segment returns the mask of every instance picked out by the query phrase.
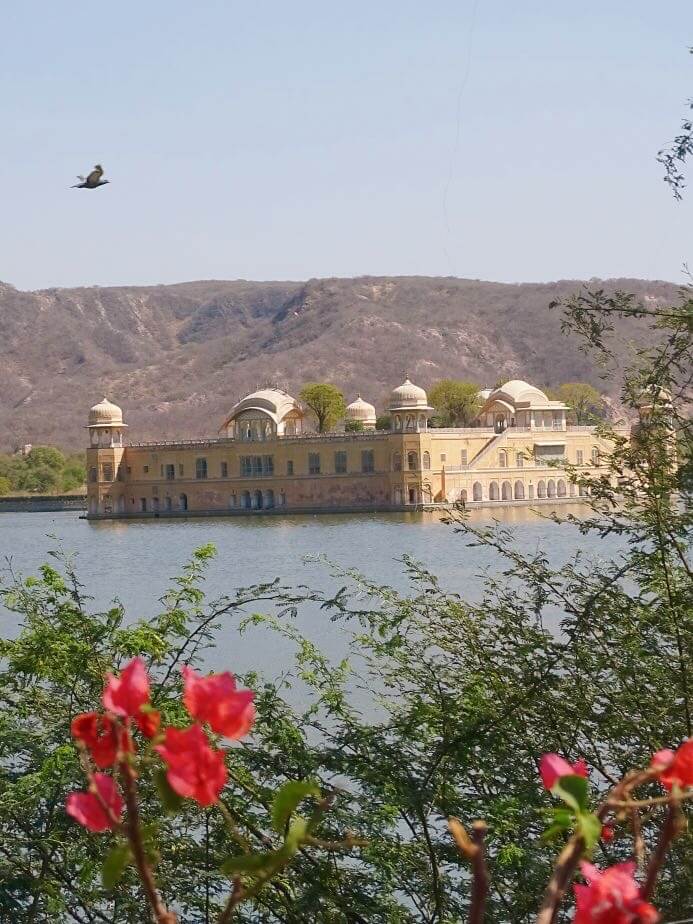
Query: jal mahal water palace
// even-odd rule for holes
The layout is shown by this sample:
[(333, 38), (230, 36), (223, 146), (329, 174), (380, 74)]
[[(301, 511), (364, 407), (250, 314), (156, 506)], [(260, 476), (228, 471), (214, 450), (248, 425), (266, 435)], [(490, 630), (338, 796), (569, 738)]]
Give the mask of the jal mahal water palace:
[(520, 380), (511, 380), (494, 389), (480, 392), (481, 407), (472, 427), (434, 428), (429, 423), (434, 410), (429, 406), (426, 391), (407, 379), (389, 395), (389, 429), (376, 429), (376, 408), (360, 397), (347, 406), (344, 423), (337, 431), (317, 434), (311, 426), (311, 417), (298, 400), (279, 388), (263, 388), (245, 396), (231, 410), (214, 438), (143, 442), (126, 440), (127, 427), (120, 407), (105, 398), (89, 410), (89, 446), (87, 452), (88, 518), (110, 518), (256, 514), (264, 512), (338, 512), (406, 510), (462, 503), (471, 506), (549, 502), (580, 497), (581, 491), (560, 467), (564, 462), (597, 470), (609, 445), (592, 426), (569, 426), (566, 405), (549, 399), (540, 389)]

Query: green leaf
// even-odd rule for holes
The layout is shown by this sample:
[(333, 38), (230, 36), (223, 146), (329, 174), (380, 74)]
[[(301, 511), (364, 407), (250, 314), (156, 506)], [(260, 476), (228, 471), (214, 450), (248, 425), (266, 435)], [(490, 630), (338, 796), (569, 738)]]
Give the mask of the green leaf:
[(279, 834), (283, 832), (290, 817), (301, 801), (308, 796), (320, 797), (321, 793), (319, 786), (315, 781), (306, 780), (302, 781), (290, 781), (284, 784), (276, 793), (273, 800), (271, 814), (273, 827)]
[(242, 873), (258, 873), (272, 867), (278, 859), (278, 851), (272, 851), (272, 852), (260, 854), (249, 854), (229, 857), (222, 863), (221, 868), (222, 872), (231, 877), (235, 876)]
[(589, 784), (587, 779), (581, 776), (575, 775), (568, 775), (560, 778), (554, 785), (551, 792), (562, 799), (565, 803), (577, 812), (587, 810), (589, 806)]
[(292, 822), (287, 833), (285, 840), (285, 847), (293, 854), (298, 850), (306, 836), (308, 831), (308, 820), (297, 816)]
[(126, 868), (132, 861), (132, 855), (130, 845), (126, 843), (118, 843), (107, 855), (103, 862), (101, 873), (102, 883), (105, 889), (109, 890), (113, 889), (122, 876)]
[(599, 818), (593, 813), (580, 813), (577, 817), (577, 829), (583, 838), (587, 847), (590, 851), (594, 849), (599, 841), (601, 834), (602, 824)]
[(165, 770), (160, 769), (155, 772), (154, 777), (155, 784), (162, 804), (167, 814), (176, 814), (180, 809), (183, 803), (183, 798), (172, 789), (167, 779)]

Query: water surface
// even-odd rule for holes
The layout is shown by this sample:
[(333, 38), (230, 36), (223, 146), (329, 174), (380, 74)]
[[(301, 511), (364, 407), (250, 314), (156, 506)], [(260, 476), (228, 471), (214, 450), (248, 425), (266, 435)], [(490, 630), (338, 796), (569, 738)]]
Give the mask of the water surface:
[[(130, 618), (148, 618), (159, 611), (158, 599), (196, 547), (212, 541), (219, 553), (209, 569), (206, 589), (212, 598), (237, 587), (279, 577), (284, 584), (304, 584), (323, 590), (340, 587), (323, 562), (306, 562), (305, 558), (322, 555), (346, 568), (356, 568), (375, 581), (405, 589), (407, 583), (400, 560), (403, 554), (411, 555), (439, 577), (442, 587), (470, 599), (479, 598), (484, 571), (500, 567), (499, 557), (490, 550), (473, 547), (435, 514), (421, 513), (189, 519), (86, 522), (73, 512), (0, 514), (0, 558), (11, 558), (13, 569), (28, 576), (47, 560), (49, 551), (58, 547), (75, 554), (77, 571), (95, 606), (105, 607), (116, 597), (123, 602)], [(488, 525), (495, 518), (511, 528), (515, 543), (529, 552), (543, 550), (553, 564), (559, 565), (580, 548), (598, 557), (609, 557), (617, 551), (619, 540), (582, 537), (571, 525), (558, 525), (545, 518), (550, 508), (542, 507), (543, 517), (527, 507), (472, 510), (471, 522)], [(250, 637), (240, 640), (234, 631), (222, 629), (216, 650), (207, 657), (210, 665), (242, 670), (253, 667), (275, 676), (286, 668), (289, 655), (288, 644), (276, 639)], [(330, 653), (338, 656), (344, 651), (344, 632), (316, 607), (305, 607), (296, 621), (302, 630)], [(5, 636), (16, 631), (16, 617), (0, 610), (0, 632)], [(584, 511), (584, 506), (561, 506), (561, 513)]]

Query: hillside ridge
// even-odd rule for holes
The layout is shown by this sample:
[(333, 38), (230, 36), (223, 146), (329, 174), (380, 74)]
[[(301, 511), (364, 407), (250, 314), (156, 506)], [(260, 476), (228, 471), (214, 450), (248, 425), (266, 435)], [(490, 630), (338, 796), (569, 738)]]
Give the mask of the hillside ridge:
[[(74, 449), (85, 444), (84, 423), (89, 406), (105, 395), (123, 406), (133, 439), (212, 436), (230, 405), (243, 393), (271, 380), (295, 392), (307, 381), (329, 380), (352, 397), (357, 391), (381, 408), (390, 389), (401, 381), (405, 370), (424, 388), (441, 377), (467, 378), (488, 386), (503, 378), (524, 378), (541, 386), (582, 379), (604, 388), (594, 362), (560, 332), (560, 314), (548, 310), (549, 301), (571, 294), (582, 286), (627, 290), (653, 304), (676, 301), (680, 286), (662, 281), (622, 279), (509, 284), (447, 277), (369, 276), (333, 277), (296, 281), (201, 280), (164, 285), (57, 288), (22, 291), (0, 280), (0, 448), (8, 449), (26, 442), (55, 444)], [(631, 319), (620, 324), (619, 359), (625, 363), (642, 327)]]

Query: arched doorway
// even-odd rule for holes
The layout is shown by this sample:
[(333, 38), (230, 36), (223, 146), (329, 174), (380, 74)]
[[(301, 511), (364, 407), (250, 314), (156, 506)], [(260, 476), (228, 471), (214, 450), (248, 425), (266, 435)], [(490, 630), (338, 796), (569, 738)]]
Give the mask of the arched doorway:
[(566, 481), (560, 478), (557, 482), (557, 497), (565, 497), (567, 492), (566, 491)]
[(499, 487), (497, 482), (492, 481), (489, 486), (489, 500), (494, 501), (499, 501)]
[(188, 499), (186, 493), (179, 494), (179, 509), (182, 511), (188, 511)]
[(242, 505), (243, 509), (251, 509), (251, 496), (249, 491), (245, 490), (242, 494)]
[(524, 485), (522, 481), (516, 480), (514, 487), (514, 497), (516, 500), (520, 500), (524, 499), (525, 495)]
[(418, 500), (417, 495), (417, 489), (414, 487), (410, 487), (408, 490), (408, 504), (416, 504)]
[(473, 501), (481, 501), (483, 498), (483, 492), (481, 483), (475, 482), (473, 485)]
[(556, 496), (556, 484), (554, 479), (549, 479), (547, 486), (547, 497), (552, 498)]
[(537, 485), (537, 498), (546, 498), (546, 485), (544, 480), (540, 480)]
[(460, 492), (459, 497), (459, 501), (466, 504), (468, 495), (467, 494), (467, 490), (463, 488)]
[(502, 499), (506, 501), (512, 500), (513, 495), (512, 492), (512, 484), (508, 481), (504, 481), (501, 487), (502, 495)]
[(258, 489), (254, 491), (253, 497), (253, 501), (252, 506), (256, 509), (263, 509), (263, 498), (262, 491)]
[(271, 488), (265, 491), (264, 498), (264, 507), (268, 509), (274, 508), (275, 505), (274, 492)]

